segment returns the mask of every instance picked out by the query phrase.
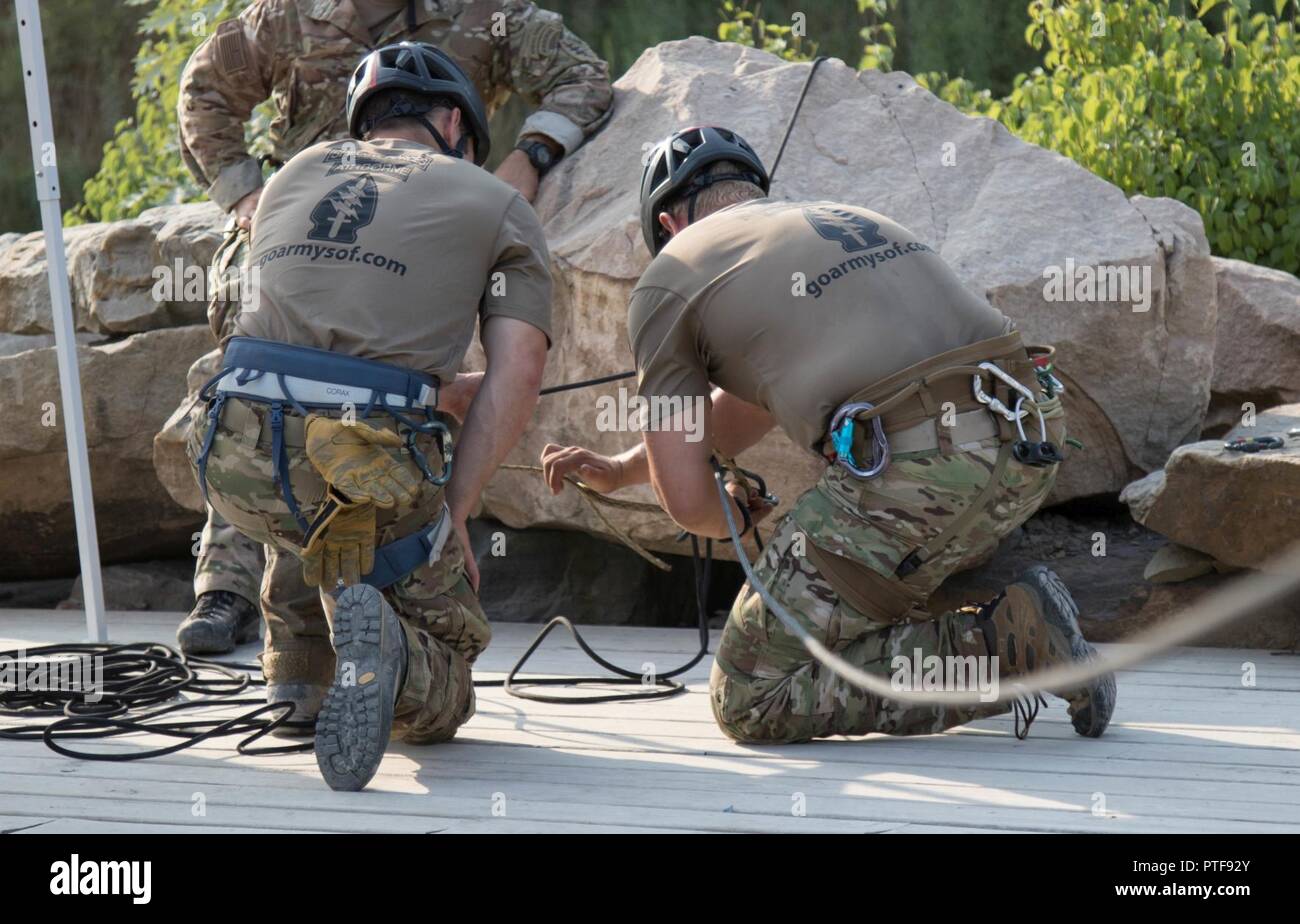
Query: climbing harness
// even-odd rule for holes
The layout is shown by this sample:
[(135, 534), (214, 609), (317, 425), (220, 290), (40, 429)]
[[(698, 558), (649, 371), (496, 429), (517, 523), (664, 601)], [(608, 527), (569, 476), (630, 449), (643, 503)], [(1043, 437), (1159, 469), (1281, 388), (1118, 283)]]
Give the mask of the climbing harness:
[[(202, 387), (196, 400), (208, 400), (208, 426), (195, 464), (205, 503), (208, 499), (207, 466), (214, 440), (229, 398), (236, 398), (270, 407), (271, 453), (275, 485), (306, 538), (315, 526), (302, 512), (291, 488), (285, 431), (286, 405), (305, 419), (314, 410), (354, 414), (362, 420), (378, 412), (390, 416), (405, 433), (406, 450), (426, 480), (438, 487), (448, 483), (452, 473), (453, 449), (450, 429), (435, 416), (439, 384), (437, 378), (388, 364), (319, 349), (245, 337), (233, 337), (226, 346), (223, 368)], [(375, 549), (375, 567), (362, 580), (381, 590), (406, 576), (428, 560), (446, 532), (442, 516), (419, 530)], [(431, 435), (436, 440), (443, 463), (436, 474), (416, 441), (420, 435)], [(316, 519), (318, 524), (329, 512), (323, 509)], [(414, 419), (411, 414), (422, 414), (423, 420)]]

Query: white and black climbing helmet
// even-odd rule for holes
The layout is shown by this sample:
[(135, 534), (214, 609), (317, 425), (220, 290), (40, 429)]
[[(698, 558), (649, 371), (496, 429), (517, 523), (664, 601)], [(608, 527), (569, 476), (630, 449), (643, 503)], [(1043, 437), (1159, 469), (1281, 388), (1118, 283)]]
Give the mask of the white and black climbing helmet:
[[(670, 237), (659, 223), (658, 216), (667, 204), (684, 197), (690, 197), (692, 213), (695, 195), (712, 185), (729, 180), (738, 180), (753, 183), (767, 194), (770, 189), (769, 174), (750, 144), (735, 132), (717, 126), (702, 126), (684, 129), (673, 133), (658, 144), (648, 157), (641, 182), (641, 221), (644, 238), (652, 255), (658, 254)], [(706, 177), (700, 175), (704, 168), (717, 161), (730, 161), (742, 166), (739, 172)]]
[[(475, 163), (481, 166), (490, 154), (490, 137), (485, 106), (476, 86), (450, 55), (430, 44), (419, 42), (400, 42), (383, 47), (369, 53), (354, 71), (347, 91), (347, 117), (351, 136), (360, 139), (380, 121), (393, 117), (411, 117), (421, 120), (438, 143), (444, 154), (463, 157), (464, 138), (455, 149), (449, 146), (424, 115), (432, 106), (432, 98), (446, 98), (461, 110), (466, 133), (475, 143)], [(383, 90), (406, 90), (412, 95), (430, 98), (430, 106), (423, 109), (406, 101), (398, 101), (385, 115), (361, 125), (361, 114), (367, 100)]]

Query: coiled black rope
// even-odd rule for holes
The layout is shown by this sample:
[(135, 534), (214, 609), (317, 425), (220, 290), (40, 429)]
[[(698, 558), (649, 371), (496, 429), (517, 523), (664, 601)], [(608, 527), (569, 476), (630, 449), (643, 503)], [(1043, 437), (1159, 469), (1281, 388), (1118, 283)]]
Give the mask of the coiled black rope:
[[(0, 688), (0, 715), (19, 719), (54, 718), (49, 724), (24, 724), (0, 729), (0, 740), (42, 740), (51, 750), (68, 757), (106, 761), (129, 761), (168, 755), (216, 738), (244, 735), (236, 750), (244, 755), (275, 755), (311, 751), (312, 744), (253, 747), (259, 739), (280, 728), (308, 728), (307, 722), (293, 722), (294, 704), (239, 696), (253, 688), (265, 686), (259, 665), (221, 662), (186, 656), (165, 645), (154, 643), (128, 644), (57, 644), (0, 652), (0, 660), (14, 677), (44, 677), (40, 683), (14, 682), (14, 689)], [(151, 733), (179, 739), (174, 745), (132, 752), (80, 751), (59, 742), (114, 738), (135, 733)], [(239, 716), (227, 719), (158, 720), (184, 711), (245, 705), (257, 707)], [(78, 662), (77, 683), (54, 682), (55, 675), (66, 675), (73, 659)]]

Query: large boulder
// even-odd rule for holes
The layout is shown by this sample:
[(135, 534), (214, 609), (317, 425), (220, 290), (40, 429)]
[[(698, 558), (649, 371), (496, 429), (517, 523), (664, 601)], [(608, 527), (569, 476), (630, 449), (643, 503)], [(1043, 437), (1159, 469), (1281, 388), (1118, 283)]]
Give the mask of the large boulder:
[(1237, 260), (1215, 257), (1213, 263), (1217, 281), (1218, 319), (1211, 401), (1205, 424), (1207, 434), (1217, 435), (1240, 423), (1251, 407), (1257, 410), (1300, 401), (1300, 279), (1283, 271)]
[[(224, 218), (215, 204), (202, 203), (149, 209), (132, 220), (69, 227), (64, 235), (73, 308), (77, 330), (118, 334), (202, 323), (206, 316), (207, 290), (204, 281), (211, 257), (220, 241)], [(0, 249), (0, 332), (31, 335), (53, 332), (43, 234), (34, 231)], [(175, 284), (160, 287), (165, 278)]]
[[(159, 483), (152, 463), (152, 440), (185, 388), (186, 371), (193, 358), (211, 347), (211, 334), (205, 324), (137, 334), (119, 341), (78, 348), (100, 549), (105, 563), (172, 556), (191, 545), (191, 536), (202, 520), (174, 503)], [(68, 575), (77, 572), (77, 546), (65, 441), (66, 415), (61, 396), (54, 348), (29, 350), (0, 358), (0, 394), (6, 395), (0, 437), (0, 580)]]
[[(1136, 476), (1160, 466), (1173, 448), (1197, 435), (1208, 403), (1214, 344), (1216, 285), (1200, 216), (1174, 200), (1132, 198), (1062, 156), (1018, 140), (993, 121), (965, 116), (900, 73), (863, 72), (832, 59), (818, 70), (774, 182), (773, 196), (786, 199), (833, 199), (871, 207), (899, 220), (933, 245), (971, 287), (1017, 321), (1029, 340), (1057, 344), (1072, 432), (1088, 446), (1061, 466), (1054, 501), (1119, 490)], [(548, 177), (537, 203), (551, 249), (557, 291), (553, 305), (555, 337), (547, 383), (569, 382), (631, 368), (624, 320), (628, 295), (648, 261), (638, 222), (638, 182), (644, 148), (678, 125), (719, 122), (740, 131), (770, 164), (809, 68), (756, 50), (694, 38), (653, 47), (617, 82), (615, 112), (606, 127)], [(598, 399), (618, 393), (614, 385), (545, 397), (512, 463), (533, 464), (546, 441), (580, 443), (608, 452), (627, 446), (636, 435), (597, 430)], [(486, 492), (487, 511), (513, 526), (552, 525), (608, 532), (572, 492), (553, 499), (537, 478), (513, 471), (500, 473)], [(1127, 301), (1050, 301), (1045, 287), (1052, 268), (1128, 266), (1151, 286)], [(776, 434), (742, 458), (790, 501), (815, 478), (819, 463)], [(618, 511), (618, 523), (658, 550), (679, 549), (672, 524), (662, 515)], [(652, 500), (646, 490), (627, 495)]]
[(221, 351), (214, 349), (194, 361), (186, 375), (186, 399), (177, 405), (153, 439), (153, 466), (159, 482), (174, 501), (182, 507), (198, 512), (205, 512), (205, 502), (189, 461), (187, 446), (190, 429), (190, 410), (201, 388), (221, 368)]
[[(1163, 470), (1152, 474), (1127, 487), (1121, 496), (1136, 521), (1183, 546), (1202, 552), (1227, 565), (1257, 568), (1300, 539), (1300, 404), (1291, 404), (1258, 414), (1254, 426), (1234, 428), (1225, 438), (1188, 444), (1174, 451)], [(1265, 436), (1281, 437), (1283, 448), (1250, 453), (1225, 450), (1225, 440)]]

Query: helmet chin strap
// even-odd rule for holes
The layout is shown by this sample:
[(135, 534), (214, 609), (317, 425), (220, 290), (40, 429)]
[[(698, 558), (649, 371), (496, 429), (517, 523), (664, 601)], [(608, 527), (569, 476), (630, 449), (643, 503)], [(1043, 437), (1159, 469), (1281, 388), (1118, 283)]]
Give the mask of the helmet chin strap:
[(461, 159), (465, 158), (465, 150), (469, 136), (466, 132), (462, 134), (457, 144), (454, 148), (448, 144), (443, 136), (430, 121), (423, 115), (418, 115), (414, 117), (423, 125), (433, 138), (443, 154), (450, 157)]

